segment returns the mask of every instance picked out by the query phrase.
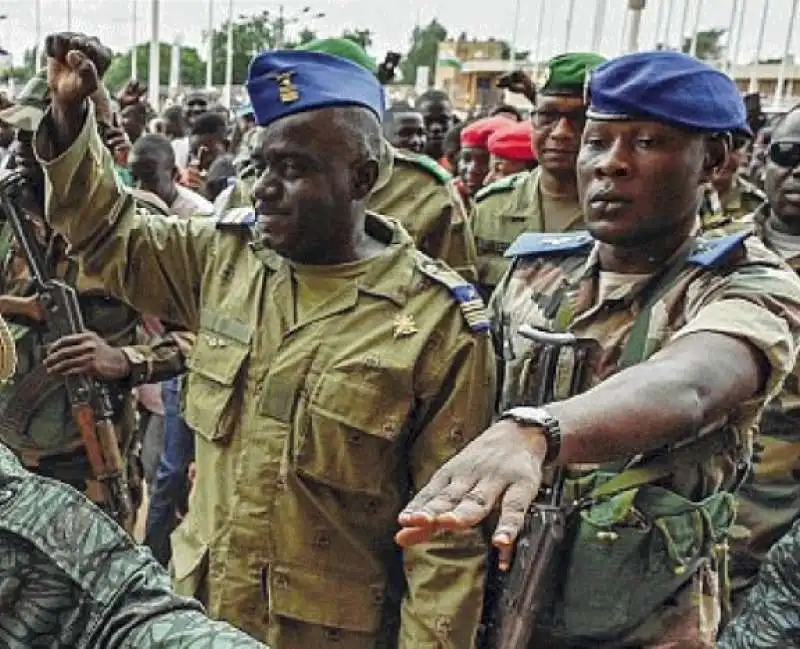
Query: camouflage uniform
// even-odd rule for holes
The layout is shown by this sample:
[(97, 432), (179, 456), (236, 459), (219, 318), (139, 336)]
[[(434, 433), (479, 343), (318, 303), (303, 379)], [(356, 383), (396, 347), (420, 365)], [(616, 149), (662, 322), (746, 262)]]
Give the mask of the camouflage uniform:
[[(519, 256), (495, 292), (491, 307), (495, 341), (505, 363), (500, 410), (517, 404), (539, 348), (517, 333), (522, 323), (548, 330), (568, 328), (575, 335), (595, 341), (589, 359), (584, 390), (612, 377), (631, 349), (636, 363), (669, 344), (694, 332), (711, 331), (741, 338), (760, 350), (769, 364), (764, 391), (735, 410), (703, 436), (688, 442), (694, 453), (660, 477), (659, 486), (645, 484), (580, 511), (580, 541), (572, 542), (563, 590), (556, 600), (550, 631), (578, 647), (578, 634), (592, 646), (625, 647), (676, 646), (713, 647), (719, 622), (726, 563), (725, 539), (734, 511), (731, 493), (749, 456), (751, 430), (769, 397), (776, 394), (793, 365), (800, 328), (800, 281), (753, 236), (741, 244), (747, 233), (707, 242), (686, 242), (695, 249), (686, 264), (681, 249), (664, 267), (674, 267), (674, 280), (653, 295), (652, 278), (634, 278), (634, 283), (611, 285), (602, 298), (597, 295), (604, 280), (599, 270), (597, 248), (587, 234), (523, 235), (508, 252)], [(620, 465), (571, 467), (568, 493), (577, 499), (620, 473)], [(605, 645), (587, 630), (593, 627), (615, 629), (616, 637), (604, 637)], [(700, 451), (694, 444), (719, 444), (713, 451)], [(537, 646), (550, 648), (545, 633)], [(658, 591), (660, 600), (644, 604)], [(641, 316), (644, 328), (633, 328)]]
[(781, 649), (798, 646), (800, 639), (800, 609), (797, 604), (800, 599), (800, 523), (797, 523), (768, 553), (758, 579), (747, 599), (744, 611), (726, 628), (716, 649)]
[[(479, 531), (444, 539), (399, 554), (393, 540), (397, 515), (411, 493), (488, 424), (494, 387), (493, 360), (485, 311), (474, 290), (448, 268), (416, 251), (403, 229), (370, 215), (366, 225), (373, 236), (389, 245), (384, 253), (370, 260), (363, 275), (298, 323), (292, 316), (294, 297), (292, 266), (273, 252), (249, 243), (252, 218), (243, 222), (161, 219), (137, 214), (108, 171), (112, 160), (96, 134), (94, 114), (90, 111), (83, 129), (67, 151), (44, 166), (48, 181), (51, 222), (111, 292), (165, 320), (199, 331), (186, 382), (184, 417), (197, 439), (197, 478), (188, 516), (173, 536), (175, 585), (180, 593), (204, 595), (212, 614), (285, 649), (329, 645), (354, 649), (397, 644), (401, 647), (469, 647), (479, 624), (487, 546)], [(37, 135), (38, 150), (47, 145), (47, 121)]]
[(543, 214), (539, 182), (541, 170), (537, 168), (529, 172), (521, 172), (505, 178), (483, 188), (477, 193), (470, 220), (478, 255), (478, 284), (484, 296), (489, 296), (508, 268), (509, 260), (503, 257), (504, 252), (519, 235), (525, 232), (560, 232), (581, 227), (583, 222), (580, 206), (576, 203), (567, 207), (555, 214)]
[[(735, 609), (741, 608), (748, 590), (755, 583), (760, 565), (772, 545), (786, 533), (800, 516), (800, 366), (795, 366), (785, 383), (779, 396), (768, 405), (759, 423), (759, 433), (755, 441), (754, 463), (753, 470), (739, 491), (737, 520), (732, 533), (732, 571)], [(756, 213), (753, 223), (757, 235), (770, 248), (769, 233), (764, 224), (771, 213), (767, 204)], [(800, 255), (784, 259), (796, 272), (800, 271)]]
[(157, 565), (148, 551), (135, 545), (121, 529), (74, 490), (55, 481), (27, 473), (8, 450), (0, 443), (0, 589), (3, 595), (0, 607), (0, 645), (5, 649), (29, 649), (35, 647), (59, 649), (264, 649), (264, 645), (223, 623), (207, 620), (198, 601), (178, 597), (171, 591), (167, 574)]
[(701, 189), (701, 198), (698, 210), (702, 231), (708, 233), (732, 232), (741, 228), (740, 223), (744, 217), (752, 213), (766, 201), (766, 194), (753, 184), (735, 173), (731, 190), (725, 196), (720, 196), (716, 189), (709, 183)]

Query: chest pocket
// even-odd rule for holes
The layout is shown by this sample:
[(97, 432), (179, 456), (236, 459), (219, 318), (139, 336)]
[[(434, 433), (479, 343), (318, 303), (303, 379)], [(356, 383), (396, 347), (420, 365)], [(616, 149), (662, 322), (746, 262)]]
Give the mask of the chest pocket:
[(332, 373), (323, 375), (312, 393), (306, 418), (298, 433), (295, 445), (295, 461), (297, 472), (338, 489), (380, 497), (386, 484), (391, 480), (392, 467), (400, 452), (412, 399), (400, 397), (400, 389), (387, 404), (387, 393), (368, 383)]
[(187, 378), (184, 417), (188, 425), (201, 436), (211, 441), (218, 441), (227, 436), (230, 431), (222, 423), (223, 417), (232, 407), (236, 380), (250, 351), (253, 327), (232, 318), (211, 312), (202, 312), (201, 325), (194, 348), (188, 362), (189, 373)]

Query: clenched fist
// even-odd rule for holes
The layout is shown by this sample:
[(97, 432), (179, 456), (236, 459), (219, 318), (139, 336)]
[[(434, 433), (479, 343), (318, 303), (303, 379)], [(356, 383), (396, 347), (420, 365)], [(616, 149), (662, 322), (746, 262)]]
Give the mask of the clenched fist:
[(112, 51), (100, 43), (96, 38), (76, 33), (62, 32), (49, 35), (46, 40), (45, 45), (47, 56), (47, 69), (48, 85), (54, 106), (68, 110), (82, 104), (87, 98), (94, 94), (101, 85), (101, 79), (110, 64), (112, 57)]

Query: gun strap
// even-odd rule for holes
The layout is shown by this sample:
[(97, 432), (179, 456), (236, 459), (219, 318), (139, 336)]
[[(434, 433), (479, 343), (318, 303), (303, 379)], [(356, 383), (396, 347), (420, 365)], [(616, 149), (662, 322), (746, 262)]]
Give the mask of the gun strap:
[(60, 376), (49, 374), (41, 363), (18, 381), (12, 395), (0, 416), (0, 439), (17, 454), (28, 468), (38, 466), (40, 458), (72, 452), (82, 447), (82, 443), (78, 440), (66, 447), (59, 447), (57, 451), (44, 451), (33, 444), (26, 434), (32, 418), (50, 396), (64, 388), (64, 379)]
[(736, 434), (730, 427), (724, 426), (711, 431), (692, 441), (671, 448), (664, 454), (645, 461), (643, 464), (626, 469), (607, 482), (591, 491), (584, 500), (587, 504), (612, 497), (623, 492), (656, 482), (673, 474), (676, 469), (689, 463), (696, 463), (721, 452), (739, 442)]

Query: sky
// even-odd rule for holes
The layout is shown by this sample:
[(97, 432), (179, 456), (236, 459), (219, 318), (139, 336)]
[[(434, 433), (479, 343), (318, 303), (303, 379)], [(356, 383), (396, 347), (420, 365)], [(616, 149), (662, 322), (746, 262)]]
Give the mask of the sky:
[[(324, 13), (325, 17), (316, 20), (309, 26), (321, 35), (339, 35), (345, 28), (373, 30), (374, 36), (373, 55), (380, 57), (389, 49), (403, 51), (407, 49), (411, 30), (417, 22), (425, 24), (436, 17), (455, 37), (465, 31), (469, 37), (513, 40), (515, 9), (519, 6), (516, 40), (518, 49), (536, 51), (536, 35), (541, 3), (544, 3), (544, 21), (539, 52), (545, 58), (564, 51), (569, 0), (356, 0), (283, 0), (286, 16), (294, 16), (305, 6), (310, 6), (313, 13)], [(68, 28), (67, 7), (71, 5), (72, 30), (94, 34), (118, 52), (130, 48), (133, 36), (133, 9), (135, 4), (138, 16), (136, 35), (139, 42), (150, 39), (152, 0), (39, 0), (42, 6), (41, 21), (42, 35)], [(692, 32), (699, 3), (701, 29), (715, 27), (728, 28), (734, 0), (648, 0), (642, 17), (640, 49), (651, 47), (655, 44), (660, 3), (664, 23), (671, 5), (671, 42), (677, 44), (685, 2), (689, 6), (686, 33)], [(202, 48), (202, 33), (207, 28), (209, 2), (213, 3), (215, 24), (219, 26), (228, 14), (229, 0), (161, 0), (160, 39), (168, 42), (180, 36), (185, 44)], [(768, 16), (762, 58), (777, 57), (784, 49), (793, 0), (737, 0), (746, 7), (739, 59), (746, 63), (754, 58), (761, 12), (768, 1)], [(0, 13), (7, 17), (0, 21), (0, 45), (11, 52), (18, 64), (22, 59), (22, 52), (36, 42), (35, 0), (0, 0)], [(621, 53), (627, 0), (605, 0), (606, 7), (601, 52), (607, 56)], [(575, 51), (590, 49), (596, 7), (604, 0), (573, 0), (575, 5), (569, 49)], [(264, 9), (277, 11), (281, 2), (269, 0), (233, 0), (234, 15), (256, 13)], [(800, 59), (800, 20), (796, 20), (791, 50)]]

